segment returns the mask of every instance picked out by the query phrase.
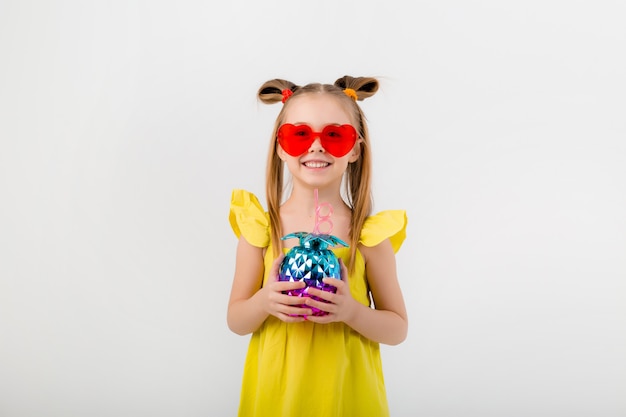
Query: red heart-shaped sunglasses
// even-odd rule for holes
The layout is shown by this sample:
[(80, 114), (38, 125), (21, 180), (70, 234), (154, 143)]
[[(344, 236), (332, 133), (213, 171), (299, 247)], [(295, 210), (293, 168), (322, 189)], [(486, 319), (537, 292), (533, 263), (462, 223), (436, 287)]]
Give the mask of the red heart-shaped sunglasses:
[(296, 125), (290, 124), (282, 124), (278, 130), (278, 141), (282, 148), (291, 156), (299, 156), (308, 151), (308, 150), (314, 142), (316, 137), (319, 137), (322, 146), (327, 152), (336, 157), (341, 157), (347, 154), (353, 147), (357, 139), (357, 134), (355, 128), (351, 125), (347, 124), (341, 125), (326, 125), (321, 132), (315, 132), (309, 125), (303, 124)]

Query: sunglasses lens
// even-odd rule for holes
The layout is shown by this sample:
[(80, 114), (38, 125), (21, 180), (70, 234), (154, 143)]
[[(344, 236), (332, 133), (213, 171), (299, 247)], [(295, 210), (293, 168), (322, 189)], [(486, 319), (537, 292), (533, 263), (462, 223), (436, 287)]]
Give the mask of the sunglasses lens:
[(347, 154), (353, 147), (356, 141), (356, 132), (353, 126), (345, 124), (340, 126), (330, 125), (325, 127), (321, 134), (322, 145), (329, 153), (336, 157), (341, 157)]
[(282, 148), (291, 156), (298, 156), (306, 152), (314, 141), (313, 134), (311, 127), (307, 125), (300, 125), (284, 124), (279, 128), (278, 135), (278, 141)]

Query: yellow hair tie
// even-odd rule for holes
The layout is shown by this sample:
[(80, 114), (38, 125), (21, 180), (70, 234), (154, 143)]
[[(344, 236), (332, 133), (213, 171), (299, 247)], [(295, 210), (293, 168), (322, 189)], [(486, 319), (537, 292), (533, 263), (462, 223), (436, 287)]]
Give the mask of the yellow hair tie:
[(347, 88), (342, 91), (346, 94), (346, 95), (356, 101), (357, 99), (358, 98), (355, 90), (350, 88)]

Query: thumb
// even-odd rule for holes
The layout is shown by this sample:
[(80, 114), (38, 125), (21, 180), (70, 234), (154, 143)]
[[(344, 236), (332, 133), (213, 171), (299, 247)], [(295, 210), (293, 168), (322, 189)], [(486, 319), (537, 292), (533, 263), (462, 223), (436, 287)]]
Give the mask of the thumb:
[(341, 278), (347, 285), (348, 281), (348, 271), (346, 266), (343, 261), (343, 259), (339, 258), (339, 262), (341, 269)]
[(284, 258), (285, 258), (285, 254), (284, 253), (280, 253), (280, 254), (274, 261), (270, 270), (269, 277), (275, 277), (275, 280), (278, 281), (278, 277), (280, 265)]

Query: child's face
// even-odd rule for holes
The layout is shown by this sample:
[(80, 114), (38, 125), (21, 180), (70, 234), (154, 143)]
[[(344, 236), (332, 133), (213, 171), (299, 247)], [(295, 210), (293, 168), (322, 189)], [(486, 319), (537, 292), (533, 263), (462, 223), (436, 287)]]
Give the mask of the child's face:
[[(340, 185), (342, 177), (349, 163), (357, 160), (360, 153), (360, 144), (359, 139), (345, 155), (337, 157), (325, 150), (319, 137), (316, 137), (312, 144), (299, 156), (290, 155), (278, 144), (277, 151), (280, 158), (285, 161), (289, 170), (293, 177), (294, 182), (301, 181), (306, 185), (320, 187), (333, 184)], [(284, 116), (283, 124), (308, 125), (316, 132), (321, 132), (327, 125), (355, 125), (349, 113), (333, 95), (312, 93), (292, 98)]]

